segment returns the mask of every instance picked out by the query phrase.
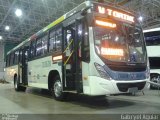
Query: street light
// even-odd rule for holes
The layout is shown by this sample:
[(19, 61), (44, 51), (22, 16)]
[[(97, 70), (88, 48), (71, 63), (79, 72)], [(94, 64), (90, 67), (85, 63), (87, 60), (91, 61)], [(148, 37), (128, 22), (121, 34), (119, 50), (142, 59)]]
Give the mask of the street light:
[(22, 10), (20, 9), (16, 9), (15, 13), (17, 17), (21, 17), (22, 15)]
[(5, 30), (8, 31), (10, 30), (10, 27), (9, 26), (5, 26)]
[(143, 21), (143, 17), (141, 16), (137, 19), (141, 22)]
[(2, 38), (4, 37), (0, 36), (0, 40), (4, 39)]

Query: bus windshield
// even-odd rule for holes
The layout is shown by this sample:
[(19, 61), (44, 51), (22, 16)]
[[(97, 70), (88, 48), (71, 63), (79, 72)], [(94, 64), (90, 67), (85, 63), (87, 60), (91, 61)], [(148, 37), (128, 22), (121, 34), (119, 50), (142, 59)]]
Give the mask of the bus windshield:
[(117, 62), (132, 63), (136, 64), (137, 63), (145, 63), (146, 61), (146, 51), (144, 42), (143, 35), (141, 28), (136, 25), (133, 25), (125, 23), (117, 24), (116, 22), (116, 28), (112, 28), (100, 26), (96, 25), (93, 29), (94, 29), (95, 49), (98, 55), (104, 59), (113, 62)]

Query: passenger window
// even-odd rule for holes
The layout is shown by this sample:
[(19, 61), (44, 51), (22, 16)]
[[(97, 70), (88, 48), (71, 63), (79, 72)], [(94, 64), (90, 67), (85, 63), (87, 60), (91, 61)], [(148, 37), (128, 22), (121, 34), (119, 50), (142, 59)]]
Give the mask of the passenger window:
[(15, 51), (15, 55), (14, 64), (17, 64), (18, 63), (19, 51)]
[(62, 45), (62, 29), (60, 28), (59, 27), (56, 31), (56, 51), (61, 51)]
[(10, 55), (12, 54), (9, 54), (8, 57), (8, 66), (10, 66), (10, 60), (11, 62)]
[(7, 55), (6, 58), (6, 67), (10, 66), (9, 65), (9, 55)]
[(30, 53), (29, 50), (30, 52), (29, 48), (28, 46), (25, 53), (26, 61), (30, 60), (29, 59), (30, 54), (28, 53)]
[(11, 59), (10, 57), (11, 61), (10, 59), (10, 65), (13, 65), (14, 63), (14, 53), (11, 53)]
[(40, 38), (38, 38), (36, 44), (36, 56), (40, 56), (42, 53), (42, 39)]
[(50, 32), (49, 39), (49, 52), (54, 51), (56, 50), (56, 46), (55, 37), (55, 30), (53, 30)]
[(19, 53), (19, 63), (22, 63), (22, 50), (20, 50)]
[(78, 26), (78, 33), (77, 37), (79, 38), (77, 38), (79, 46), (78, 47), (78, 53), (80, 59), (82, 57), (81, 53), (82, 49), (81, 47), (82, 45), (83, 35), (84, 33), (82, 24), (80, 23)]
[(89, 38), (88, 33), (89, 35), (88, 31), (88, 27), (85, 22), (84, 27), (84, 31), (83, 36), (84, 38), (82, 42), (82, 60), (86, 62), (89, 62), (90, 60), (90, 55), (89, 42)]
[(47, 46), (48, 42), (48, 39), (46, 38), (48, 38), (46, 34), (43, 38), (42, 36), (42, 54), (48, 53), (47, 52), (48, 49), (47, 48), (48, 44)]
[(36, 41), (35, 40), (31, 42), (30, 53), (30, 57), (33, 58), (35, 57), (35, 51), (36, 47), (35, 49)]

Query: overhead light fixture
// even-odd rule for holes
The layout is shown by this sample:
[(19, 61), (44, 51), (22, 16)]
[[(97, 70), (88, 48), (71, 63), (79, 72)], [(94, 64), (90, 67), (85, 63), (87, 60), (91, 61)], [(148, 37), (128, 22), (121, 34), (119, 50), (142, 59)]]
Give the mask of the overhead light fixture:
[(4, 37), (0, 36), (0, 40), (4, 39), (2, 38)]
[(10, 27), (9, 26), (5, 26), (5, 30), (8, 31), (10, 30)]
[(16, 9), (15, 13), (17, 17), (21, 17), (22, 15), (22, 10), (20, 9)]
[(141, 22), (143, 21), (143, 17), (141, 16), (137, 19)]

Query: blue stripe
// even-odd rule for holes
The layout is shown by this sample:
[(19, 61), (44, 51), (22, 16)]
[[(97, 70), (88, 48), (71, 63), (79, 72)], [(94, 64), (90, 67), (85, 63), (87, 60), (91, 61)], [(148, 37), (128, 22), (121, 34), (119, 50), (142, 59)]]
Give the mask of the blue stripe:
[(146, 79), (146, 71), (140, 72), (123, 72), (115, 71), (111, 70), (108, 66), (104, 65), (103, 67), (105, 71), (109, 74), (112, 79), (117, 80), (127, 80), (125, 81), (134, 80), (139, 80)]

